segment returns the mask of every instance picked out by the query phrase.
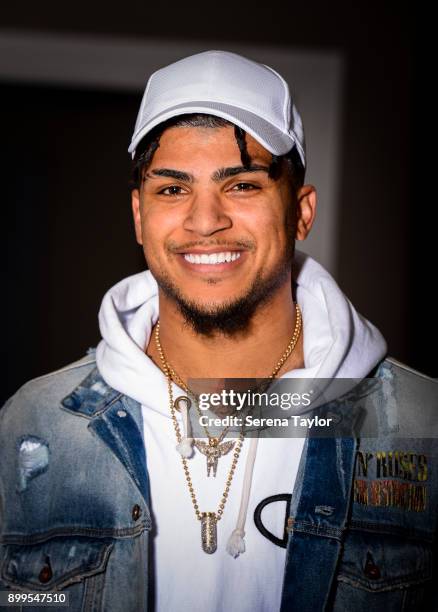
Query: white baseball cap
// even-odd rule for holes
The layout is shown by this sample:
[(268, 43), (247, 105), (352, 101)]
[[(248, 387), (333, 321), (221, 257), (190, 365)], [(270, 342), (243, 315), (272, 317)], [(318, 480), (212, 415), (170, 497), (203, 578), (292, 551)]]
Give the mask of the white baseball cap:
[(303, 126), (300, 116), (291, 99), (288, 86), (284, 79), (273, 69), (231, 52), (212, 50), (187, 57), (158, 70), (149, 78), (137, 118), (134, 133), (128, 151), (134, 156), (139, 142), (157, 125), (175, 116), (192, 113), (206, 113), (226, 119), (240, 127), (251, 135), (271, 153), (277, 155), (284, 155), (295, 145), (305, 168), (305, 146)]

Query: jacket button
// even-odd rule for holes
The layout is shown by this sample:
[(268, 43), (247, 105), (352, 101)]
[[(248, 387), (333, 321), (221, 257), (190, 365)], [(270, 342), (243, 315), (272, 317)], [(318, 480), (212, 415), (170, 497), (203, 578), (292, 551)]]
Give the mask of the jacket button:
[(42, 583), (46, 583), (50, 581), (52, 577), (52, 571), (50, 565), (44, 565), (39, 574), (39, 581)]
[(375, 564), (372, 555), (368, 552), (367, 557), (367, 558), (364, 569), (364, 574), (369, 578), (373, 580), (376, 580), (380, 578), (380, 571), (379, 567)]
[(135, 504), (132, 509), (132, 519), (135, 521), (137, 521), (141, 515), (142, 513), (142, 511), (139, 505), (137, 504)]

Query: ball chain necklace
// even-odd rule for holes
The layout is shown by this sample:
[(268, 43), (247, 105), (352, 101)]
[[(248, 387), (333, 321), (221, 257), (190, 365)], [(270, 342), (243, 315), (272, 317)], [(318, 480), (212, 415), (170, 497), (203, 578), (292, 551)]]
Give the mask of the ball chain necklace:
[[(200, 512), (198, 501), (194, 489), (186, 457), (181, 457), (184, 472), (195, 513), (197, 520), (201, 520), (201, 541), (203, 551), (209, 554), (214, 553), (217, 548), (217, 522), (222, 518), (233, 478), (243, 443), (243, 434), (241, 434), (234, 448), (233, 458), (219, 505), (216, 512)], [(172, 380), (178, 384), (188, 393), (193, 394), (177, 374), (166, 359), (160, 340), (160, 323), (158, 320), (155, 331), (155, 342), (160, 358), (163, 370), (166, 376), (168, 385), (169, 406), (177, 441), (180, 445), (182, 438), (175, 410), (177, 402), (184, 398), (190, 405), (189, 398), (178, 397), (174, 402), (173, 395)], [(302, 318), (300, 308), (296, 302), (295, 307), (295, 328), (291, 339), (286, 349), (268, 378), (273, 379), (277, 374), (296, 346), (301, 332), (302, 324)], [(210, 439), (215, 440), (210, 445), (216, 447), (225, 435), (225, 429), (219, 438), (213, 438), (208, 434), (210, 444)]]
[[(202, 426), (208, 439), (208, 443), (198, 440), (193, 440), (194, 444), (199, 451), (206, 456), (207, 464), (207, 478), (212, 470), (213, 477), (216, 477), (218, 460), (233, 449), (235, 445), (235, 441), (228, 441), (221, 443), (231, 426), (225, 427), (219, 436), (212, 436), (205, 424)], [(178, 411), (180, 402), (184, 402), (189, 410), (192, 404), (189, 395), (193, 398), (198, 415), (201, 419), (202, 414), (199, 407), (198, 400), (198, 396), (185, 383), (168, 362), (164, 359), (171, 375), (172, 380), (182, 388), (187, 394), (187, 396), (181, 396), (176, 399), (174, 405)], [(191, 448), (183, 447), (186, 449), (181, 452), (185, 456), (191, 454)], [(158, 324), (158, 344), (159, 342), (159, 322)], [(162, 352), (161, 348), (160, 358)]]

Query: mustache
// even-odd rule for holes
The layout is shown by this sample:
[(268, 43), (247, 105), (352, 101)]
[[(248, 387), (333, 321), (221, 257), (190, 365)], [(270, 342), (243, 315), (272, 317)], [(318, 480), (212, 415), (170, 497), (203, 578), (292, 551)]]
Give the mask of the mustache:
[(238, 248), (253, 251), (256, 247), (255, 241), (244, 239), (240, 239), (232, 241), (228, 240), (215, 239), (213, 240), (195, 240), (182, 243), (177, 243), (173, 241), (169, 241), (166, 246), (167, 250), (174, 253), (184, 250), (189, 250), (195, 247), (205, 247), (218, 246), (226, 248)]

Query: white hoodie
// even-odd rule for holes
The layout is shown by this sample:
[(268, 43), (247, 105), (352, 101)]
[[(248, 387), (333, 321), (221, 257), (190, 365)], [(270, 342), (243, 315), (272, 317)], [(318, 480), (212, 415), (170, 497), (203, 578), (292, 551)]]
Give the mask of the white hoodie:
[[(225, 550), (226, 541), (235, 527), (241, 501), (244, 471), (250, 444), (245, 439), (222, 519), (218, 523), (218, 550), (209, 556), (201, 548), (200, 522), (196, 518), (185, 478), (179, 453), (175, 450), (176, 440), (170, 412), (166, 377), (145, 353), (152, 329), (158, 318), (158, 286), (150, 272), (146, 271), (124, 279), (106, 293), (98, 316), (103, 339), (96, 350), (97, 366), (108, 385), (140, 402), (142, 410), (154, 527), (155, 601), (158, 612), (186, 612), (201, 609), (211, 612), (272, 612), (279, 609), (286, 551), (270, 542), (255, 527), (253, 516), (255, 507), (268, 496), (292, 492), (304, 443), (304, 438), (260, 439), (255, 461), (245, 527), (246, 552), (233, 559)], [(296, 251), (294, 265), (294, 279), (297, 284), (297, 299), (303, 314), (304, 354), (305, 367), (288, 372), (282, 377), (305, 378), (363, 378), (386, 354), (386, 344), (379, 331), (356, 311), (326, 270), (307, 255)], [(200, 511), (217, 511), (233, 457), (231, 452), (220, 459), (216, 478), (206, 476), (206, 457), (196, 450), (188, 464)], [(282, 538), (285, 516), (285, 502), (276, 502), (263, 509), (262, 520), (267, 529)], [(174, 398), (185, 393), (173, 384)]]

